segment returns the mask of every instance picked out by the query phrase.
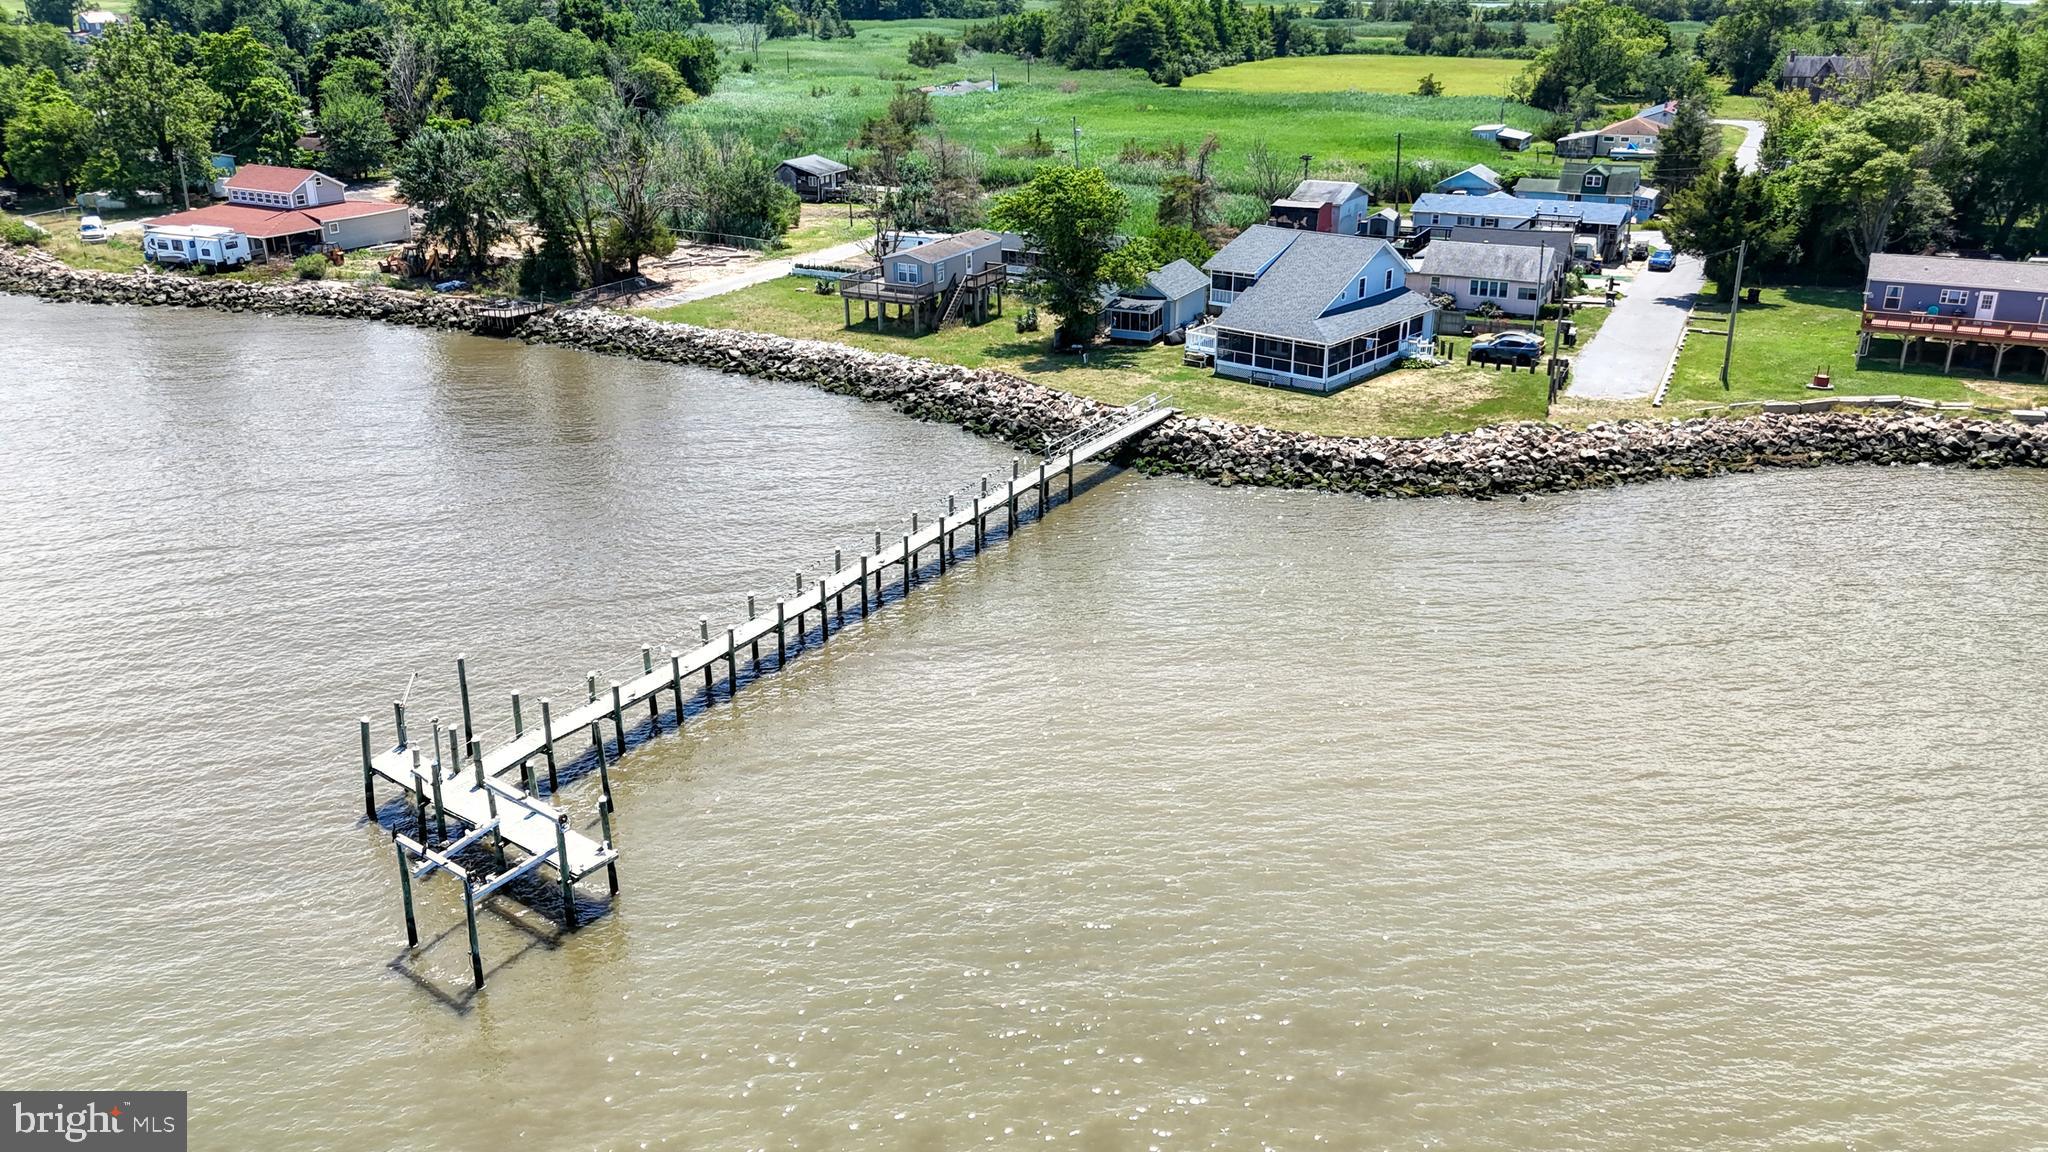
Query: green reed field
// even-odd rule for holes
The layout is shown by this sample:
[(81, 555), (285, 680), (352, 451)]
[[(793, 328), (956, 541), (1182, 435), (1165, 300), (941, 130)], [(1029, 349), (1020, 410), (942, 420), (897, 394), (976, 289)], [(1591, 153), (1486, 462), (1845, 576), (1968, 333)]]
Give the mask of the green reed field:
[(1433, 75), (1445, 88), (1447, 96), (1501, 97), (1511, 81), (1529, 62), (1515, 59), (1463, 58), (1360, 54), (1335, 56), (1277, 58), (1241, 64), (1188, 78), (1184, 86), (1195, 89), (1247, 93), (1342, 93), (1349, 92), (1412, 95), (1424, 75)]
[[(1547, 157), (1504, 157), (1494, 145), (1471, 138), (1471, 126), (1501, 118), (1499, 94), (1428, 99), (1394, 92), (1346, 91), (1292, 92), (1160, 87), (1138, 72), (1075, 72), (1036, 64), (1030, 69), (1007, 55), (965, 54), (958, 64), (932, 69), (911, 68), (904, 57), (911, 37), (933, 30), (957, 39), (967, 21), (856, 22), (857, 38), (837, 41), (792, 40), (764, 43), (751, 73), (739, 71), (742, 54), (731, 54), (717, 92), (683, 112), (712, 131), (743, 134), (774, 155), (847, 155), (863, 121), (880, 113), (897, 85), (914, 86), (995, 75), (1002, 91), (933, 99), (938, 131), (982, 156), (985, 184), (995, 189), (1022, 183), (1041, 160), (1028, 153), (1034, 129), (1063, 158), (1070, 154), (1078, 125), (1080, 162), (1104, 167), (1134, 198), (1133, 224), (1146, 227), (1166, 166), (1135, 157), (1182, 141), (1192, 147), (1211, 131), (1222, 141), (1213, 174), (1237, 202), (1227, 210), (1249, 222), (1264, 212), (1248, 198), (1254, 186), (1244, 160), (1251, 144), (1260, 138), (1296, 172), (1307, 153), (1317, 176), (1354, 179), (1391, 172), (1398, 131), (1405, 162), (1428, 160), (1447, 173), (1478, 161), (1536, 170), (1548, 165)], [(1304, 60), (1313, 67), (1437, 69), (1441, 78), (1471, 64), (1513, 70), (1519, 62), (1360, 56)], [(1545, 120), (1535, 109), (1507, 104), (1507, 122), (1533, 130)], [(712, 30), (722, 45), (735, 44), (731, 29)]]

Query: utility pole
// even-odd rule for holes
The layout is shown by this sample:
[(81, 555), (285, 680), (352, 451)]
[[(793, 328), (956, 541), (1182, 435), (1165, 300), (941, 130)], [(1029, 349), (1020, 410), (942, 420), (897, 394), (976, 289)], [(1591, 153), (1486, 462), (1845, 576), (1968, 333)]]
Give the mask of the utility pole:
[(1080, 133), (1077, 118), (1069, 118), (1072, 125), (1072, 166), (1079, 168), (1078, 152)]
[(189, 183), (186, 177), (184, 164), (182, 147), (173, 149), (177, 159), (179, 174), (179, 184), (182, 197), (183, 208), (186, 212), (191, 210), (189, 191)]
[(1724, 357), (1720, 378), (1724, 391), (1730, 390), (1729, 371), (1737, 316), (1741, 299), (1743, 270), (1746, 256), (1746, 237), (1739, 247), (1732, 295)]
[(1402, 194), (1401, 180), (1402, 158), (1402, 133), (1396, 132), (1396, 161), (1394, 169), (1394, 205), (1397, 215), (1395, 227), (1396, 238), (1398, 238), (1399, 226), (1399, 206)]

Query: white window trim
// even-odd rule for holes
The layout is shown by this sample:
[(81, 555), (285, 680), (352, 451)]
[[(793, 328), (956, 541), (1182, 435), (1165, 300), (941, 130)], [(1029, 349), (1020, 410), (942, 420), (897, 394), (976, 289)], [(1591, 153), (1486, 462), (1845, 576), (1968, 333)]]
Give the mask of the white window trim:
[(1903, 303), (1903, 286), (1894, 284), (1885, 286), (1882, 296), (1882, 308), (1886, 310), (1901, 310)]
[(1940, 289), (1939, 303), (1945, 306), (1961, 306), (1969, 304), (1970, 292), (1964, 289)]

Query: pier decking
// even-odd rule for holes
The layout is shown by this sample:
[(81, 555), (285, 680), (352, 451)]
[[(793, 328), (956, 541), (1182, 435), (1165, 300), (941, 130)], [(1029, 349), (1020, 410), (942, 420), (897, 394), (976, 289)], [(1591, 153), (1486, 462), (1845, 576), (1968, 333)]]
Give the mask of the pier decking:
[[(1026, 472), (1014, 461), (1009, 480), (995, 487), (985, 478), (968, 508), (949, 498), (947, 511), (929, 524), (913, 512), (909, 531), (890, 541), (877, 531), (873, 551), (846, 563), (836, 552), (833, 571), (809, 583), (798, 573), (794, 593), (775, 602), (772, 611), (756, 611), (749, 597), (749, 617), (716, 630), (700, 616), (697, 645), (656, 657), (651, 646), (642, 646), (640, 675), (600, 687), (594, 673), (587, 681), (587, 699), (557, 715), (550, 699), (539, 700), (538, 725), (530, 723), (519, 695), (513, 697), (514, 736), (487, 750), (476, 737), (465, 659), (457, 660), (463, 715), (460, 730), (433, 722), (427, 744), (413, 743), (404, 703), (394, 704), (398, 744), (380, 753), (373, 750), (371, 721), (359, 720), (365, 814), (377, 820), (376, 780), (399, 785), (413, 814), (416, 836), (395, 834), (410, 945), (418, 946), (410, 884), (444, 870), (463, 882), (475, 984), (484, 985), (475, 927), (476, 904), (520, 875), (551, 869), (563, 895), (565, 923), (576, 926), (573, 884), (603, 868), (616, 894), (618, 852), (610, 838), (610, 762), (626, 750), (627, 711), (643, 704), (658, 717), (662, 692), (671, 693), (679, 728), (689, 700), (700, 688), (710, 698), (721, 679), (729, 696), (739, 685), (741, 652), (758, 672), (762, 645), (773, 643), (779, 669), (787, 655), (791, 625), (800, 639), (814, 626), (826, 641), (854, 603), (864, 615), (883, 604), (888, 581), (897, 581), (907, 596), (921, 567), (934, 557), (942, 574), (963, 546), (980, 551), (997, 516), (1009, 531), (1017, 528), (1021, 505), (1043, 517), (1058, 479), (1071, 499), (1074, 468), (1138, 439), (1175, 413), (1158, 398), (1152, 396), (1051, 444), (1039, 466)], [(597, 805), (603, 833), (600, 841), (570, 828), (568, 814), (555, 803), (539, 800), (538, 764), (545, 764), (550, 802), (557, 796), (560, 763), (583, 756), (583, 746), (560, 741), (588, 731), (602, 787)], [(479, 879), (454, 861), (455, 853), (488, 840), (495, 852), (496, 872)], [(518, 849), (526, 859), (514, 865), (505, 856), (506, 846)], [(602, 729), (610, 722), (614, 748), (608, 756)], [(460, 835), (448, 840), (451, 821)]]

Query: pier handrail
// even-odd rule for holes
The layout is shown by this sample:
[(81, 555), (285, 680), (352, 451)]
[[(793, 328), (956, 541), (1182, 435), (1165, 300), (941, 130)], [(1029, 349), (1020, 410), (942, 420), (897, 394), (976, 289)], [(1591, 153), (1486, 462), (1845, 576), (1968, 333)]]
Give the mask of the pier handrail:
[(1154, 392), (1129, 405), (1119, 408), (1076, 429), (1055, 440), (1048, 438), (1043, 454), (1048, 459), (1058, 456), (1118, 426), (1143, 416), (1167, 403), (1169, 398), (1158, 392)]

